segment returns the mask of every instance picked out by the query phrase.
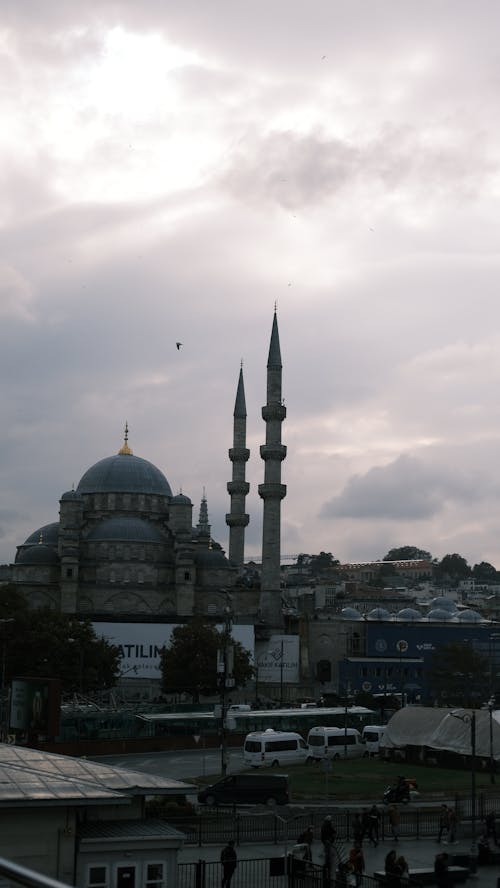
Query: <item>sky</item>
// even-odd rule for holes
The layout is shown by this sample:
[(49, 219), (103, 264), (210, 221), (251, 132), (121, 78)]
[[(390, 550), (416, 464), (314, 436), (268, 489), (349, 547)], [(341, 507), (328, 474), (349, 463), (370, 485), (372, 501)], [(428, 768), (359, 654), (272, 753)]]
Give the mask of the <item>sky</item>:
[(266, 362), (275, 303), (279, 325), (287, 417), (281, 433), (289, 451), (281, 473), (288, 492), (282, 504), (282, 556), (328, 551), (343, 562), (377, 560), (397, 545), (416, 545), (438, 558), (458, 551), (471, 565), (486, 560), (500, 568), (500, 251), (499, 4), (491, 0), (256, 0), (81, 0), (3, 0), (0, 10), (0, 416), (0, 562), (13, 562), (17, 546), (38, 527), (58, 519), (59, 498), (96, 462), (119, 451), (127, 421), (131, 449), (163, 470), (173, 490), (192, 497), (194, 523), (205, 490), (213, 536), (227, 552), (232, 417), (240, 364), (243, 360), (249, 445), (246, 558), (261, 556), (262, 505), (257, 490), (265, 469), (258, 450), (265, 439)]

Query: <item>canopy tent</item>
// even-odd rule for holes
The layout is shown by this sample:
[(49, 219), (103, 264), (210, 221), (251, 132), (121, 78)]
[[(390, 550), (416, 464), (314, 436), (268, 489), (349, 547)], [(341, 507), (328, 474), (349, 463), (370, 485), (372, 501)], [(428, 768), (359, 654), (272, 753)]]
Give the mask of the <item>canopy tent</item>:
[[(459, 708), (431, 708), (407, 706), (395, 713), (389, 722), (380, 744), (382, 749), (403, 748), (407, 746), (426, 747), (431, 749), (455, 752), (464, 755), (471, 755), (472, 747), (471, 710)], [(489, 758), (491, 753), (496, 761), (500, 761), (500, 710), (493, 711), (490, 716), (489, 710), (475, 710), (476, 730), (476, 755)], [(490, 748), (490, 723), (492, 743)]]

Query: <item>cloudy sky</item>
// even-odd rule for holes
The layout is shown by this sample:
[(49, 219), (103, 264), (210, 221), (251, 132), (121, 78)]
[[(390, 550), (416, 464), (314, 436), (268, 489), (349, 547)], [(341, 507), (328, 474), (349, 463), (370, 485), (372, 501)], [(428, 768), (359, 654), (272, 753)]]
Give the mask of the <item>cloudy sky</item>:
[(500, 6), (493, 0), (143, 0), (3, 0), (0, 12), (0, 241), (0, 562), (13, 561), (16, 547), (36, 528), (58, 518), (58, 500), (93, 463), (118, 451), (127, 419), (133, 452), (161, 467), (176, 494), (181, 488), (198, 506), (205, 487), (214, 537), (227, 549), (226, 524), (233, 408), (240, 362), (244, 362), (248, 417), (249, 479), (247, 556), (260, 553), (262, 507), (256, 490), (264, 475), (258, 449), (264, 438), (265, 369), (274, 305), (278, 306), (287, 419), (282, 428), (289, 455), (283, 466), (283, 555), (329, 550), (342, 561), (380, 559), (393, 545), (420, 545), (437, 557), (458, 551), (472, 564), (486, 559), (500, 568), (500, 305), (499, 286), (500, 150)]

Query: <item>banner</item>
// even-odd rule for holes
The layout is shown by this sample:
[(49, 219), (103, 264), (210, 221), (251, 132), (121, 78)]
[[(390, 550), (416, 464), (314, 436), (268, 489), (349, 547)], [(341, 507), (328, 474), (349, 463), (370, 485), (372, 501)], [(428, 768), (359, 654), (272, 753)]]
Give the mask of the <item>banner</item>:
[(297, 683), (299, 679), (299, 636), (280, 635), (275, 634), (268, 641), (256, 643), (256, 664), (258, 671), (258, 682), (273, 683)]

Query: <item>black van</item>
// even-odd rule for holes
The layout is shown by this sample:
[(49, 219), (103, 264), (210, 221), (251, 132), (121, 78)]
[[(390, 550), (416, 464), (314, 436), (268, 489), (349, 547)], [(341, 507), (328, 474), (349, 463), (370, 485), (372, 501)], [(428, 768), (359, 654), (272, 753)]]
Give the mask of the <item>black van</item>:
[(234, 774), (226, 777), (213, 784), (206, 787), (198, 793), (198, 801), (207, 805), (240, 804), (266, 804), (270, 806), (289, 804), (289, 794), (288, 777), (284, 775), (278, 775), (263, 773), (257, 774)]

